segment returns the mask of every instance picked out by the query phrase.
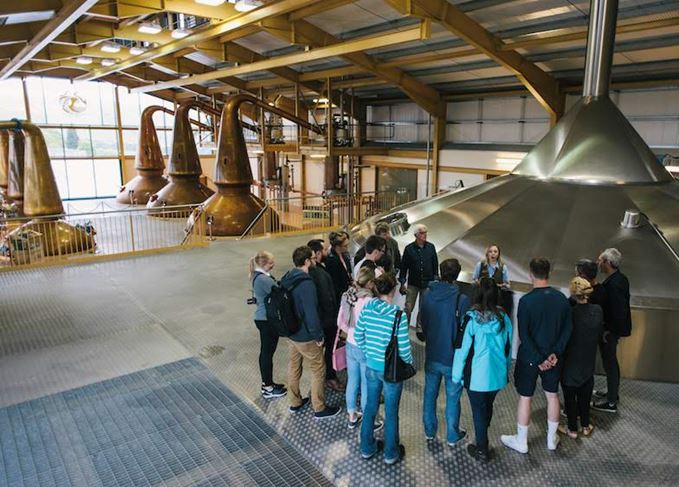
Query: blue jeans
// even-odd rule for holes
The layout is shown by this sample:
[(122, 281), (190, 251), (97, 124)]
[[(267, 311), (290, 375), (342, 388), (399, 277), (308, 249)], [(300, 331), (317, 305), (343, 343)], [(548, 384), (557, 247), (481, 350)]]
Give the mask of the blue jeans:
[(365, 456), (372, 455), (376, 452), (377, 446), (374, 436), (373, 428), (379, 405), (380, 396), (384, 390), (384, 456), (385, 460), (399, 459), (399, 405), (402, 391), (403, 383), (393, 383), (384, 381), (384, 374), (368, 367), (366, 372), (368, 396), (361, 427), (360, 442), (361, 453)]
[(358, 409), (357, 399), (360, 391), (361, 411), (365, 411), (367, 402), (368, 390), (366, 376), (366, 359), (363, 353), (357, 346), (347, 342), (346, 347), (347, 371), (347, 381), (345, 394), (346, 400), (347, 412), (351, 414), (356, 412)]
[(447, 366), (437, 362), (426, 362), (425, 367), (425, 381), (423, 407), (423, 420), (425, 433), (427, 437), (435, 437), (438, 428), (437, 407), (437, 402), (441, 380), (443, 377), (446, 393), (446, 403), (445, 412), (447, 431), (447, 441), (453, 443), (459, 440), (461, 435), (459, 430), (460, 414), (460, 399), (462, 392), (462, 385), (453, 383), (452, 378), (452, 366)]

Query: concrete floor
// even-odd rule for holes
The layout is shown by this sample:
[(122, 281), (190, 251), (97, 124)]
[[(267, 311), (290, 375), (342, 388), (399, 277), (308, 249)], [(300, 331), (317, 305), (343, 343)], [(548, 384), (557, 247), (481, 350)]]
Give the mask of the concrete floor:
[[(279, 267), (273, 272), (280, 277), (289, 266), (292, 249), (312, 236), (298, 236), (266, 240), (212, 242), (209, 248), (80, 266), (0, 273), (0, 413), (17, 409), (52, 394), (82, 390), (149, 370), (158, 370), (186, 360), (196, 360), (216, 379), (288, 442), (278, 446), (283, 453), (290, 445), (335, 485), (493, 485), (507, 482), (534, 485), (676, 485), (679, 474), (679, 385), (623, 381), (620, 414), (616, 416), (594, 413), (597, 429), (591, 440), (564, 440), (556, 455), (544, 447), (545, 401), (537, 395), (534, 410), (534, 424), (529, 433), (530, 452), (526, 457), (499, 447), (498, 435), (515, 429), (516, 392), (509, 386), (498, 396), (490, 437), (498, 458), (488, 466), (480, 466), (467, 457), (464, 446), (449, 449), (441, 438), (432, 443), (425, 442), (421, 421), (421, 396), (424, 377), (421, 372), (405, 386), (401, 406), (401, 434), (408, 453), (403, 464), (388, 468), (376, 459), (366, 462), (359, 458), (357, 432), (347, 430), (345, 416), (319, 423), (308, 412), (292, 418), (287, 411), (287, 399), (267, 401), (260, 397), (257, 363), (258, 339), (252, 320), (253, 308), (244, 304), (249, 294), (247, 260), (261, 247), (275, 253)], [(283, 339), (276, 355), (276, 381), (285, 382), (287, 348)], [(164, 481), (158, 485), (197, 485), (201, 479), (199, 474)], [(462, 425), (473, 436), (468, 401), (463, 396)], [(274, 481), (273, 485), (299, 485), (299, 478)], [(419, 370), (423, 361), (422, 347), (414, 345)], [(343, 405), (343, 397), (330, 393), (329, 401)], [(226, 477), (210, 485), (237, 485)], [(0, 474), (0, 486), (31, 484), (11, 483)], [(38, 485), (60, 485), (46, 476)], [(28, 429), (32, 419), (14, 419)], [(138, 485), (115, 481), (104, 485)], [(260, 478), (254, 484), (272, 483)]]

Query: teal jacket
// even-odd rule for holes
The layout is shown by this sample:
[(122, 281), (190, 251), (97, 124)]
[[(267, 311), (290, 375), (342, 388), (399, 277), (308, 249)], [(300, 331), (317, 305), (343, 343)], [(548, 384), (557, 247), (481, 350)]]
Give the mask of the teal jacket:
[(471, 373), (468, 384), (463, 384), (470, 390), (478, 392), (487, 392), (500, 390), (508, 384), (508, 376), (511, 364), (512, 324), (510, 318), (503, 312), (504, 329), (495, 314), (489, 313), (483, 314), (473, 309), (466, 313), (470, 318), (466, 327), (461, 348), (455, 352), (454, 356), (452, 376), (452, 381), (460, 384), (463, 380), (465, 364), (473, 343), (473, 355), (471, 365)]

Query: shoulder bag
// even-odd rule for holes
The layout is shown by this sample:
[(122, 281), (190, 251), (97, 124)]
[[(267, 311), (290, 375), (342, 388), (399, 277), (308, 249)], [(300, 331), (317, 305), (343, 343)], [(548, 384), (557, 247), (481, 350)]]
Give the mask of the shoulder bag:
[(397, 333), (403, 311), (399, 310), (396, 314), (390, 340), (385, 352), (385, 362), (384, 381), (395, 383), (404, 381), (412, 377), (416, 374), (415, 368), (411, 365), (402, 360), (399, 354)]

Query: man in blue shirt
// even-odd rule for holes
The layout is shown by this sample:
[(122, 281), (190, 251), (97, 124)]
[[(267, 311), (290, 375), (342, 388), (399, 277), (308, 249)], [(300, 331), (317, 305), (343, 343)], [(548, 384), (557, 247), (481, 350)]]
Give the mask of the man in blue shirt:
[(548, 425), (547, 446), (549, 450), (556, 450), (559, 442), (557, 431), (559, 420), (559, 407), (558, 386), (562, 367), (561, 360), (572, 331), (571, 308), (565, 296), (559, 291), (549, 285), (550, 262), (544, 258), (533, 258), (530, 263), (530, 276), (534, 288), (520, 299), (517, 313), (520, 343), (514, 372), (515, 386), (520, 396), (518, 406), (516, 435), (502, 435), (501, 440), (504, 445), (521, 453), (528, 453), (527, 434), (531, 412), (531, 400), (539, 376), (547, 399), (547, 409)]
[(440, 264), (440, 272), (441, 280), (431, 282), (422, 297), (421, 318), (422, 329), (426, 340), (425, 353), (425, 382), (423, 408), (423, 422), (427, 440), (434, 440), (439, 425), (436, 411), (441, 379), (444, 379), (446, 394), (446, 406), (445, 411), (448, 445), (453, 446), (465, 436), (466, 432), (459, 429), (460, 411), (460, 399), (462, 392), (462, 384), (452, 382), (452, 368), (454, 353), (454, 345), (459, 322), (468, 310), (470, 305), (468, 297), (461, 293), (459, 286), (455, 282), (461, 270), (460, 262), (456, 259), (447, 259)]

